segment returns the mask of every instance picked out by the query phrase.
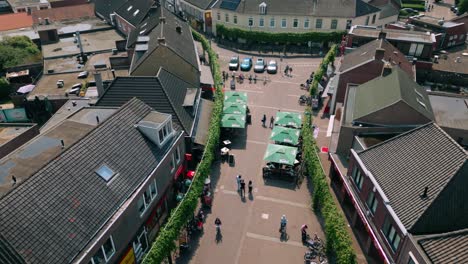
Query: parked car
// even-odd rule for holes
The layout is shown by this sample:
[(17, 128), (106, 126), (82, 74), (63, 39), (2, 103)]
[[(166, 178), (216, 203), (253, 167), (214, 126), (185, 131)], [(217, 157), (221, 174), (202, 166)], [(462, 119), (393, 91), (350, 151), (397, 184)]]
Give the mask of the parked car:
[(270, 60), (267, 67), (267, 73), (274, 74), (278, 73), (277, 72), (277, 62), (274, 60)]
[(253, 63), (252, 60), (252, 58), (244, 58), (240, 66), (241, 70), (244, 71), (250, 71), (251, 68)]
[(258, 58), (255, 64), (254, 68), (254, 72), (261, 73), (263, 73), (265, 69), (266, 65), (265, 64), (265, 60), (262, 58)]
[(82, 83), (77, 83), (73, 85), (72, 88), (73, 89), (77, 88), (81, 89), (82, 87)]
[(78, 79), (87, 78), (88, 76), (88, 72), (86, 71), (82, 71), (84, 72), (80, 72), (78, 75)]
[(404, 11), (408, 13), (410, 15), (416, 15), (420, 13), (416, 10), (411, 8), (403, 8), (402, 11)]
[(81, 89), (79, 88), (73, 88), (67, 93), (71, 94), (75, 94), (78, 95)]
[(231, 59), (229, 63), (229, 70), (238, 70), (239, 66), (239, 58), (238, 56), (234, 56), (232, 57), (231, 58)]
[(453, 4), (450, 8), (451, 11), (454, 12), (455, 12), (455, 8), (458, 8), (454, 5)]
[(58, 80), (57, 83), (57, 87), (59, 88), (63, 88), (64, 86), (64, 80)]

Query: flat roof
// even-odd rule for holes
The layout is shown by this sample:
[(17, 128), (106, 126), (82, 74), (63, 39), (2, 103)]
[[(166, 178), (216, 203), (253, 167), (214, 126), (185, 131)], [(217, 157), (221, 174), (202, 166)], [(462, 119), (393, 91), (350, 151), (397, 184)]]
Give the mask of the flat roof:
[(32, 127), (35, 125), (33, 124), (16, 125), (14, 124), (0, 124), (0, 146), (15, 138)]
[(48, 130), (52, 128), (80, 110), (85, 107), (89, 107), (90, 105), (89, 104), (90, 100), (89, 99), (85, 99), (77, 98), (79, 99), (75, 99), (69, 100), (59, 109), (57, 111), (40, 129), (41, 133)]
[[(386, 29), (382, 31), (386, 33), (386, 39), (391, 40), (395, 40), (411, 42), (426, 43), (431, 43), (431, 44), (435, 42), (435, 37), (431, 33), (427, 32), (413, 31), (397, 30)], [(348, 34), (364, 37), (374, 38), (378, 38), (381, 31), (381, 29), (374, 28), (370, 27), (358, 26), (353, 26)]]
[(442, 127), (459, 129), (468, 131), (468, 96), (455, 95), (429, 94), (429, 98), (434, 114), (436, 123)]
[[(439, 55), (438, 63), (432, 63), (432, 70), (439, 71), (457, 73), (468, 74), (468, 49), (464, 46), (452, 48), (449, 52), (443, 55)], [(461, 57), (458, 63), (457, 61), (457, 57)], [(447, 59), (444, 59), (445, 55), (447, 56)]]
[(456, 26), (463, 25), (463, 23), (457, 23), (452, 21), (446, 20), (445, 20), (442, 18), (438, 18), (425, 15), (419, 15), (410, 17), (412, 19), (416, 21), (418, 21), (429, 24), (439, 27), (448, 28)]
[[(102, 51), (110, 51), (115, 48), (115, 42), (121, 40), (125, 39), (119, 35), (115, 29), (109, 29), (111, 30), (106, 30), (88, 33), (84, 33), (80, 34), (81, 41), (83, 44), (83, 52), (88, 53)], [(59, 42), (51, 44), (42, 45), (42, 49), (43, 57), (46, 58), (62, 56), (69, 56), (76, 55), (80, 53), (80, 49), (77, 47), (77, 43), (74, 43), (74, 37), (67, 37), (65, 38), (60, 38)]]
[[(0, 160), (0, 198), (16, 186), (12, 181), (12, 176), (16, 177), (17, 181), (24, 181), (49, 162), (54, 159), (65, 149), (69, 147), (82, 138), (95, 127), (97, 126), (95, 115), (100, 116), (100, 121), (102, 122), (118, 109), (92, 107), (88, 108), (82, 109), (73, 115), (68, 119), (61, 122), (57, 125), (34, 138), (11, 153)], [(62, 148), (61, 140), (64, 140), (64, 148)]]
[(16, 13), (12, 14), (4, 14), (0, 15), (0, 31), (4, 31), (9, 30), (18, 29), (31, 27), (33, 24), (33, 20), (31, 16), (26, 13)]
[(91, 71), (95, 71), (94, 64), (101, 64), (99, 65), (105, 64), (107, 68), (111, 68), (110, 61), (110, 57), (122, 57), (126, 56), (126, 52), (121, 52), (115, 55), (112, 54), (112, 52), (102, 52), (104, 53), (99, 53), (88, 55), (88, 62), (84, 65), (78, 63), (75, 56), (71, 57), (54, 58), (44, 59), (44, 72), (46, 73), (50, 70), (54, 70), (54, 73), (62, 73), (82, 71), (84, 70)]

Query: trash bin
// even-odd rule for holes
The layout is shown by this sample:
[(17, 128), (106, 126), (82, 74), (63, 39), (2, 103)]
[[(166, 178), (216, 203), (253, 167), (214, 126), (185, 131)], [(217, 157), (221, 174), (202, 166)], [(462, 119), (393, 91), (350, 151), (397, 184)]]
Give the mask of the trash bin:
[(251, 116), (249, 113), (246, 118), (247, 125), (248, 123), (249, 125), (253, 122), (251, 120)]

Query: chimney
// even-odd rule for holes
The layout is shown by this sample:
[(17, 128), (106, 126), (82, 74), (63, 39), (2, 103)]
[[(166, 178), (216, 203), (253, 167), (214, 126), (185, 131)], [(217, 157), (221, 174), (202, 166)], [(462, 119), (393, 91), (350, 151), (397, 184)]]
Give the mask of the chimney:
[(99, 116), (96, 115), (96, 119), (98, 126), (100, 123), (100, 121)]
[(65, 146), (64, 141), (65, 140), (61, 139), (61, 145), (62, 147), (60, 148), (64, 149)]
[(49, 18), (48, 17), (44, 19), (45, 21), (45, 25), (49, 25), (50, 23)]
[(165, 38), (163, 37), (158, 37), (157, 40), (159, 44), (165, 44)]
[(182, 29), (180, 25), (177, 24), (176, 27), (176, 32), (180, 34), (182, 33)]
[(386, 39), (386, 37), (387, 33), (383, 31), (380, 31), (379, 34), (378, 39)]
[(15, 176), (13, 174), (12, 177), (13, 184), (14, 186), (17, 182), (17, 180)]
[(112, 73), (114, 80), (116, 76), (115, 74), (115, 70), (113, 69), (111, 69), (111, 73)]
[(382, 71), (382, 77), (384, 77), (390, 75), (392, 72), (392, 65), (389, 63), (385, 63), (385, 64)]
[(162, 16), (160, 17), (159, 18), (160, 23), (165, 23), (166, 22), (166, 18)]
[(375, 52), (375, 60), (382, 60), (384, 58), (385, 50), (386, 49), (381, 48), (377, 48)]
[(104, 89), (101, 74), (102, 73), (96, 72), (94, 75), (95, 80), (97, 89), (98, 97), (99, 99), (104, 93)]
[(423, 195), (422, 193), (421, 198), (427, 198), (428, 187), (427, 186), (424, 188)]

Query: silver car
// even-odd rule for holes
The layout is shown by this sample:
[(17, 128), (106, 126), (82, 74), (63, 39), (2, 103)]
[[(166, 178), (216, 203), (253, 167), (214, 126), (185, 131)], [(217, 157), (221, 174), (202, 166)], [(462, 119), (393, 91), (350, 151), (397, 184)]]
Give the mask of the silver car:
[(277, 72), (277, 62), (274, 60), (270, 60), (267, 67), (267, 73), (274, 74), (278, 73)]
[(263, 73), (265, 69), (266, 66), (265, 61), (263, 58), (258, 58), (254, 66), (254, 72), (261, 73)]

